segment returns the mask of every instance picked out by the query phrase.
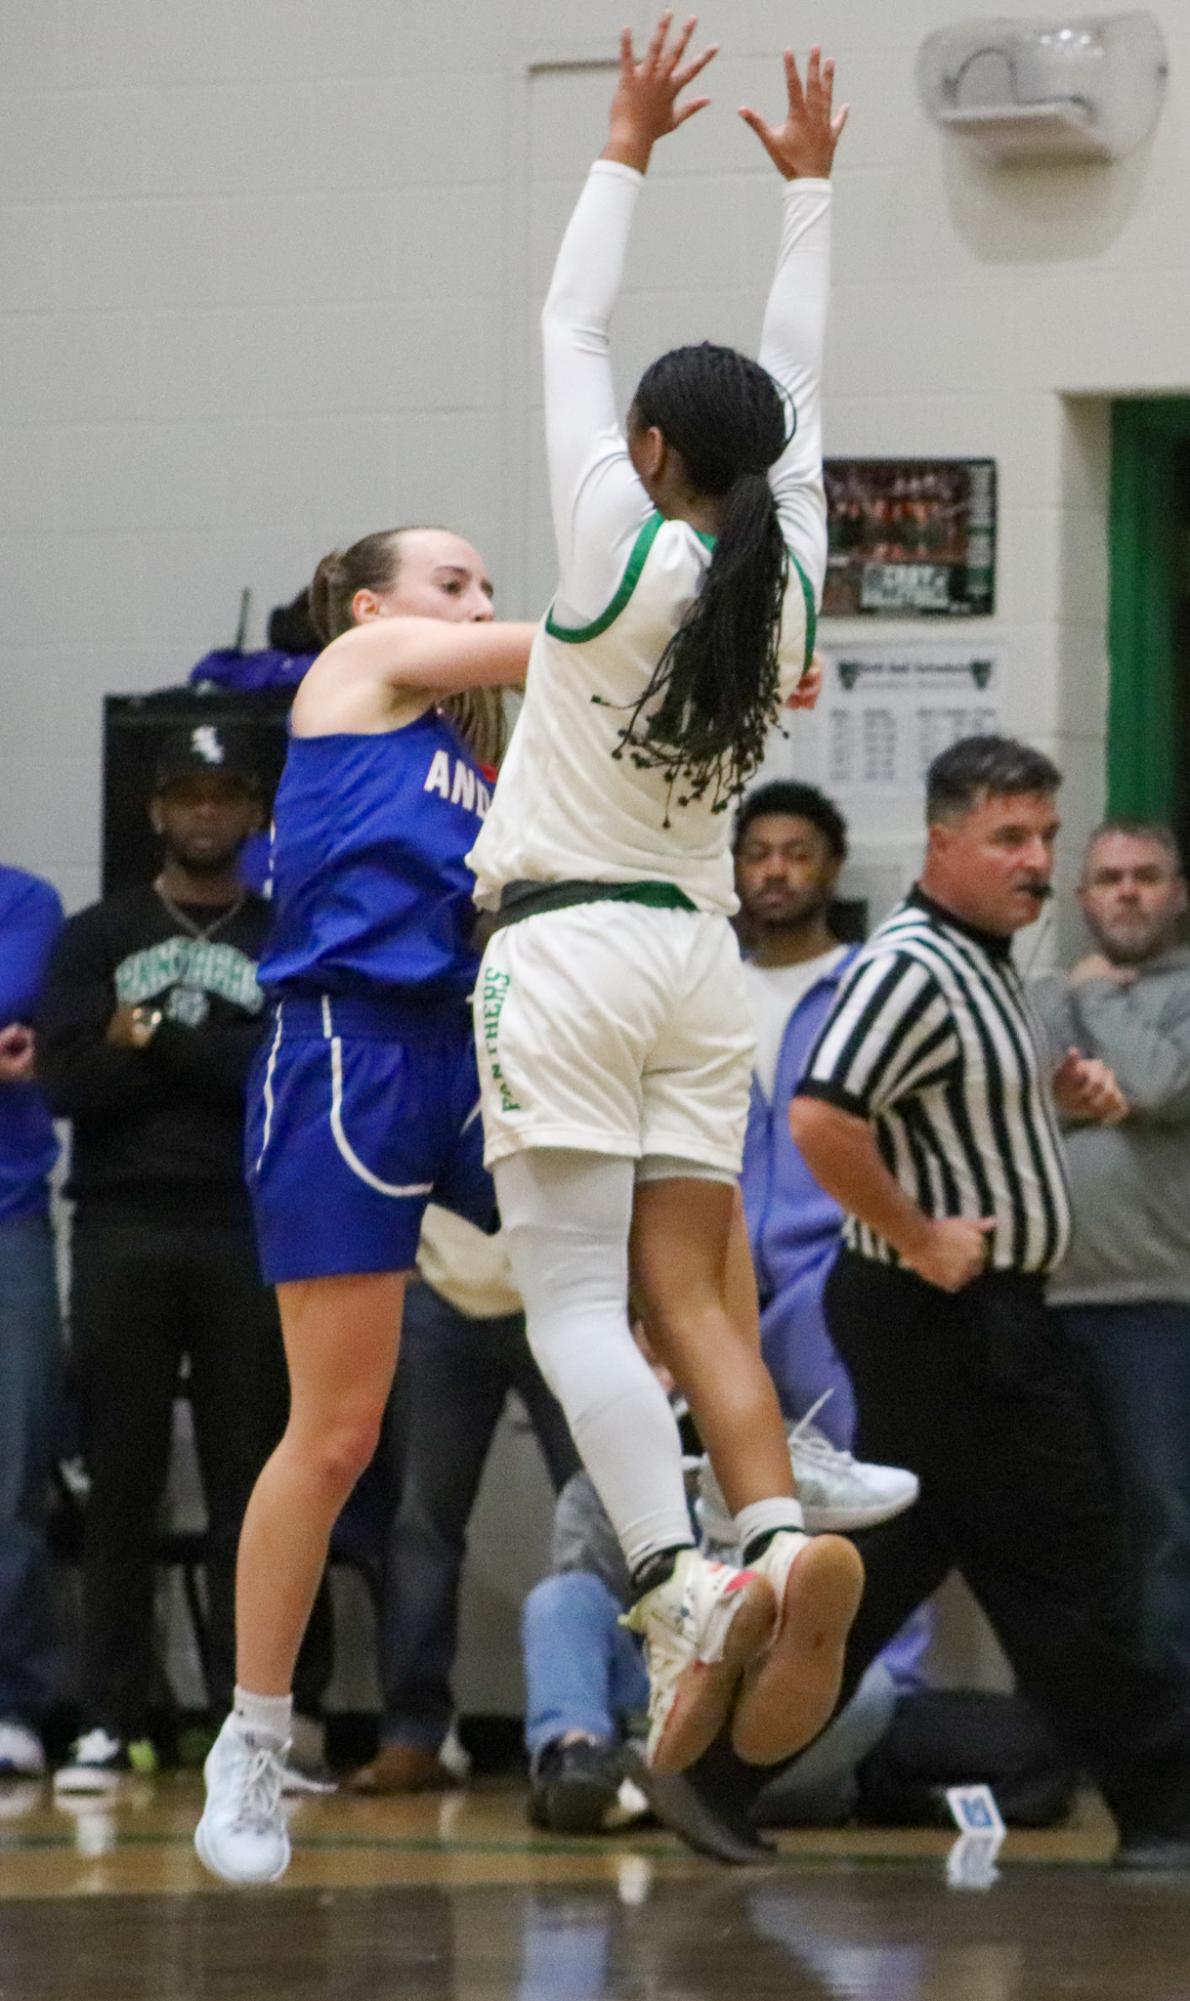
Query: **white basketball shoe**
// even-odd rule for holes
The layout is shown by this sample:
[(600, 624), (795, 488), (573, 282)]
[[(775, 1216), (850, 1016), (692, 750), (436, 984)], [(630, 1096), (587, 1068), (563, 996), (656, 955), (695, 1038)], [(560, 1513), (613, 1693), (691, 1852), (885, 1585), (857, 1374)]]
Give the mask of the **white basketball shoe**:
[(847, 1638), (862, 1596), (864, 1569), (859, 1553), (851, 1542), (830, 1533), (811, 1537), (794, 1530), (779, 1530), (749, 1568), (760, 1573), (771, 1586), (777, 1601), (777, 1622), (771, 1644), (747, 1667), (732, 1718), (732, 1746), (741, 1760), (760, 1765), (780, 1762), (814, 1740), (834, 1712), (841, 1684)]
[(767, 1645), (775, 1631), (775, 1592), (767, 1577), (708, 1560), (692, 1548), (681, 1552), (669, 1577), (642, 1598), (622, 1620), (644, 1638), (650, 1685), (649, 1732), (646, 1750), (647, 1763), (661, 1773), (679, 1773), (703, 1754), (726, 1721), (741, 1676)]
[[(829, 1531), (847, 1533), (889, 1521), (913, 1506), (921, 1490), (917, 1476), (909, 1470), (855, 1459), (851, 1453), (835, 1447), (812, 1421), (831, 1393), (828, 1389), (790, 1432), (788, 1440), (792, 1470), (808, 1533), (815, 1534)], [(708, 1458), (698, 1461), (698, 1496), (696, 1510), (708, 1550), (731, 1561), (737, 1541), (735, 1526)]]
[(207, 1795), (205, 1808), (194, 1837), (197, 1856), (211, 1873), (235, 1884), (254, 1885), (276, 1882), (289, 1866), (291, 1846), (282, 1803), (287, 1745), (262, 1744), (249, 1739), (233, 1714), (226, 1720), (203, 1765)]

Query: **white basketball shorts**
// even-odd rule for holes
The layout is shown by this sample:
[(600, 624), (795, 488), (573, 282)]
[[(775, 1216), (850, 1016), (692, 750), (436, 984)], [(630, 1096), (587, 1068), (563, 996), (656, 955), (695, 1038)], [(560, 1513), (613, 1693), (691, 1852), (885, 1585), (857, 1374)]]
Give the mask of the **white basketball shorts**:
[(602, 900), (524, 918), (495, 932), (486, 949), (474, 1001), (487, 1165), (528, 1148), (558, 1147), (636, 1158), (664, 1155), (738, 1175), (748, 1110), (755, 1039), (736, 937), (723, 915)]

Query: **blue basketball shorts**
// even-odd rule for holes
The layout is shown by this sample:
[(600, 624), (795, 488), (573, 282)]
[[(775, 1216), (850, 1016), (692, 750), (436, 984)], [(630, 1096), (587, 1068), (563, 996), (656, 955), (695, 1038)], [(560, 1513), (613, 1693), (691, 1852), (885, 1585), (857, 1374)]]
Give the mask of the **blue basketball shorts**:
[(431, 1199), (489, 1232), (497, 1226), (493, 1182), (482, 1165), (483, 1139), (473, 1035), (466, 1008), (411, 1007), (396, 1000), (321, 997), (278, 999), (249, 1078), (245, 1158), (262, 1268), (269, 1283), (336, 1275), (403, 1271), (413, 1268), (424, 1210)]

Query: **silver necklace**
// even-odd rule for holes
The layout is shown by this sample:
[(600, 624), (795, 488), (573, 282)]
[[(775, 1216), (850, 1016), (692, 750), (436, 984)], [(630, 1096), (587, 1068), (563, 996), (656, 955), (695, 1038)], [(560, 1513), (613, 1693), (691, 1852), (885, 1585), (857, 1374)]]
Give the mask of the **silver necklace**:
[(246, 892), (242, 891), (232, 905), (224, 909), (206, 926), (199, 925), (171, 899), (164, 889), (159, 877), (153, 885), (156, 894), (173, 921), (196, 940), (205, 941), (210, 939), (224, 926), (229, 923), (239, 914), (246, 900)]

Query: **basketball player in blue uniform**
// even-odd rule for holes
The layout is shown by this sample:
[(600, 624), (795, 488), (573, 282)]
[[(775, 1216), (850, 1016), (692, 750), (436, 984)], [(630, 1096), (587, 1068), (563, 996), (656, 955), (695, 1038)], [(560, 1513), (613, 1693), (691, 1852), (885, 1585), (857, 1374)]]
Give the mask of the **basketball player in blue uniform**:
[(273, 858), (275, 928), (258, 973), (273, 1010), (249, 1092), (247, 1166), (264, 1274), (277, 1288), (292, 1389), (289, 1425), (250, 1500), (238, 1551), (236, 1704), (206, 1762), (207, 1804), (195, 1838), (204, 1865), (232, 1882), (272, 1882), (285, 1871), (291, 1850), (281, 1807), (282, 1762), (290, 1731), (292, 1669), (340, 1508), (373, 1453), (395, 1368), (406, 1276), (413, 1267), (423, 1211), (431, 1198), (485, 1228), (495, 1223), (493, 1187), (483, 1167), (478, 1084), (468, 1002), (477, 971), (471, 873), (464, 863), (490, 803), (491, 775), (475, 756), (495, 753), (499, 686), (522, 680), (534, 627), (493, 621), (490, 582), (478, 553), (448, 531), (418, 528), (375, 534), (320, 563), (311, 590), (311, 611), (329, 641), (294, 699), (290, 750), (276, 801)]

